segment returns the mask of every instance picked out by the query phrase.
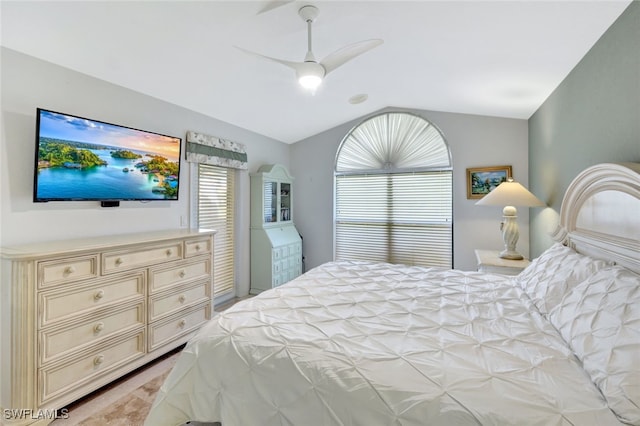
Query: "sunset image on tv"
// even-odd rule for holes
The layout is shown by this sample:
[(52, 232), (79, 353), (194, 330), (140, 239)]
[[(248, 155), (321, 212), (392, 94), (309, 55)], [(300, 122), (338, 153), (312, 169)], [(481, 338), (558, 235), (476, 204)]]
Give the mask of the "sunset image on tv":
[(45, 110), (39, 110), (38, 131), (36, 190), (34, 200), (39, 201), (73, 200), (178, 200), (180, 138), (173, 137)]

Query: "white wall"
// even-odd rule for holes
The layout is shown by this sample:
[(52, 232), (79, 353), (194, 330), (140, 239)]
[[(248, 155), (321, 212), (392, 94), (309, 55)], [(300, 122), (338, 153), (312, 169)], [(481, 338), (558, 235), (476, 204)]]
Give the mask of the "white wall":
[[(64, 202), (32, 203), (35, 138), (36, 108), (39, 107), (184, 138), (188, 129), (247, 144), (250, 171), (255, 171), (263, 163), (279, 163), (289, 166), (289, 145), (169, 103), (2, 47), (1, 53), (1, 90), (0, 191), (0, 245), (4, 246), (42, 241), (179, 228), (182, 218), (189, 219), (190, 180), (188, 163), (183, 161), (180, 177), (180, 201), (162, 202), (122, 202), (119, 208), (101, 208), (98, 202)], [(238, 204), (243, 208), (239, 213), (241, 268), (239, 279), (240, 292), (248, 291), (249, 267), (249, 217), (247, 212), (249, 204), (248, 173), (242, 172), (240, 178), (242, 196)], [(211, 102), (225, 102), (211, 93)]]
[[(512, 165), (514, 179), (528, 186), (528, 133), (526, 120), (511, 119), (417, 110), (406, 110), (421, 116), (439, 127), (451, 150), (453, 162), (454, 220), (454, 268), (472, 270), (476, 268), (474, 248), (501, 249), (503, 245), (499, 225), (502, 213), (501, 207), (485, 207), (475, 206), (475, 200), (466, 199), (466, 168), (499, 165)], [(337, 148), (350, 129), (378, 111), (360, 119), (349, 122), (291, 145), (291, 172), (295, 178), (295, 223), (303, 238), (303, 250), (306, 260), (306, 270), (333, 259), (333, 208), (334, 186), (333, 173)], [(517, 247), (523, 255), (528, 256), (529, 250), (528, 226), (529, 214), (528, 209), (519, 209), (520, 240)], [(383, 111), (403, 110), (398, 108), (388, 108)]]

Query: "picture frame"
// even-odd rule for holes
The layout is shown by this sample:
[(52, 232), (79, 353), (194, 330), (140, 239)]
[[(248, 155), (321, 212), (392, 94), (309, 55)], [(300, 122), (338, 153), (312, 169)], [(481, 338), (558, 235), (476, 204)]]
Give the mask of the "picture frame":
[(508, 165), (504, 165), (502, 166), (495, 166), (471, 168), (467, 168), (467, 199), (481, 199), (493, 189), (501, 183), (512, 177), (512, 166)]

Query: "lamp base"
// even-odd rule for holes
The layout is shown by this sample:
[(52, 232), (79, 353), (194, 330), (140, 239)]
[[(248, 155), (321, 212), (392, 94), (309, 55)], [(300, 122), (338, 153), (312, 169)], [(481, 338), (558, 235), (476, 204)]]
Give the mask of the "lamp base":
[(500, 253), (499, 257), (504, 259), (517, 260), (522, 260), (523, 256), (516, 251), (516, 244), (519, 238), (519, 233), (517, 221), (517, 209), (513, 206), (505, 206), (503, 210), (503, 217), (504, 221), (501, 225), (501, 229), (503, 234), (504, 250)]
[(504, 259), (515, 260), (521, 260), (525, 257), (516, 251), (508, 250), (505, 249), (500, 253), (499, 257)]

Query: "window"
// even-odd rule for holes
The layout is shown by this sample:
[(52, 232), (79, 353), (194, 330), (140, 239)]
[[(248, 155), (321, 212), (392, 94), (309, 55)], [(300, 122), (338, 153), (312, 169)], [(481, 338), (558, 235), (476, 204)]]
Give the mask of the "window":
[(366, 260), (428, 266), (452, 267), (452, 171), (449, 150), (439, 130), (423, 118), (407, 113), (386, 113), (371, 118), (354, 128), (343, 140), (338, 150), (335, 172), (335, 260)]
[(235, 293), (234, 228), (235, 205), (234, 198), (235, 177), (236, 171), (232, 169), (204, 164), (197, 164), (197, 219), (198, 227), (217, 230), (214, 239), (214, 298)]

